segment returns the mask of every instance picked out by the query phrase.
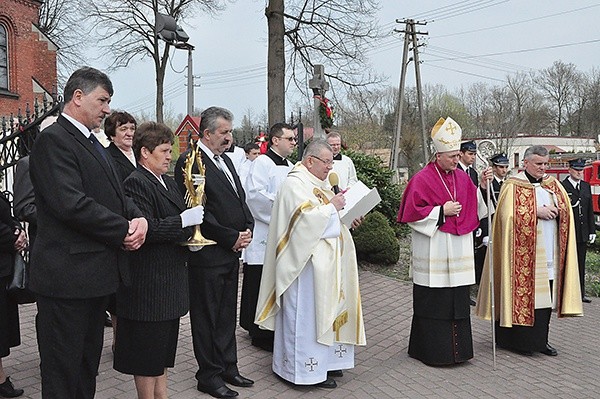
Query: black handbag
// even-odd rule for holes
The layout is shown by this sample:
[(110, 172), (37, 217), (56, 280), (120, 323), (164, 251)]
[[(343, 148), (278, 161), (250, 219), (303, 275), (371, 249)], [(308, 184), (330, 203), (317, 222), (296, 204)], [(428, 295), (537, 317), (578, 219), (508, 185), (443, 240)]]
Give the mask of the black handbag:
[(28, 252), (22, 251), (24, 252), (16, 252), (14, 256), (12, 279), (8, 282), (6, 288), (9, 296), (19, 304), (35, 303), (35, 297), (28, 288), (28, 268), (29, 264), (28, 259)]

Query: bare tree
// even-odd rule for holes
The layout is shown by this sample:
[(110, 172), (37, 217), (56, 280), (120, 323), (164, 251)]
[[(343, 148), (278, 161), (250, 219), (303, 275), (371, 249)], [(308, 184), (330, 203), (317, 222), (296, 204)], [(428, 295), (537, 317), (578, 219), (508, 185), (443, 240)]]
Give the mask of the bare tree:
[[(380, 80), (371, 76), (365, 63), (365, 52), (369, 43), (380, 36), (375, 16), (378, 6), (377, 0), (289, 0), (284, 4), (284, 0), (269, 0), (265, 11), (269, 33), (268, 68), (268, 106), (269, 124), (285, 119), (286, 53), (288, 57), (289, 84), (295, 84), (302, 92), (306, 92), (306, 81), (315, 64), (326, 65), (325, 71), (326, 77), (349, 86), (363, 86)], [(289, 45), (286, 52), (284, 37)]]
[(163, 84), (170, 51), (173, 46), (157, 38), (155, 32), (155, 17), (157, 13), (167, 14), (181, 23), (186, 17), (199, 12), (204, 12), (211, 16), (224, 8), (224, 0), (139, 0), (135, 1), (127, 0), (88, 0), (86, 9), (87, 21), (96, 25), (98, 32), (98, 45), (104, 51), (102, 58), (111, 57), (110, 69), (127, 67), (132, 60), (149, 57), (154, 61), (156, 86), (156, 118), (158, 122), (163, 122)]
[(82, 21), (82, 16), (80, 12), (79, 1), (75, 0), (44, 0), (39, 9), (39, 29), (47, 36), (58, 46), (57, 57), (57, 75), (59, 87), (62, 87), (71, 73), (76, 69), (83, 64), (83, 54), (86, 42), (81, 40), (82, 36), (88, 35), (90, 31)]
[(574, 99), (574, 92), (579, 78), (579, 74), (576, 69), (575, 65), (571, 63), (565, 63), (561, 61), (555, 61), (551, 67), (541, 70), (536, 76), (536, 82), (543, 95), (552, 107), (556, 132), (560, 136), (568, 116), (568, 111)]

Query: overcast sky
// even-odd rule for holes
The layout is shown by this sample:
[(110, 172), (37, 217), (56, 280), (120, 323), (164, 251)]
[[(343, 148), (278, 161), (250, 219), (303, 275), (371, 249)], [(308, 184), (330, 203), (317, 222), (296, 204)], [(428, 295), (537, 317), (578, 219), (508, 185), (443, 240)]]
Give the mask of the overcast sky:
[[(501, 84), (508, 74), (545, 68), (558, 60), (575, 64), (580, 71), (589, 72), (593, 67), (600, 68), (600, 1), (582, 0), (470, 0), (464, 1), (420, 0), (380, 0), (379, 24), (388, 31), (405, 26), (395, 23), (396, 19), (413, 18), (429, 22), (419, 30), (429, 32), (425, 40), (427, 44), (421, 51), (421, 74), (424, 85), (442, 83), (452, 90), (476, 82)], [(255, 116), (266, 110), (266, 83), (267, 29), (264, 14), (265, 0), (239, 0), (214, 19), (202, 16), (188, 20), (184, 28), (190, 37), (189, 43), (197, 47), (193, 53), (193, 69), (196, 76), (195, 107), (200, 108), (217, 105), (229, 108), (236, 117), (234, 125), (239, 125), (242, 117), (250, 109)], [(111, 106), (135, 113), (142, 111), (153, 114), (155, 93), (154, 72), (150, 59), (134, 62), (132, 66), (110, 74), (116, 90)], [(387, 77), (389, 85), (398, 86), (403, 37), (397, 34), (374, 44), (368, 53), (373, 69)], [(186, 77), (187, 51), (173, 50), (172, 68), (168, 68), (165, 81), (165, 103), (175, 114), (186, 113)], [(415, 86), (412, 63), (407, 78), (407, 86)]]

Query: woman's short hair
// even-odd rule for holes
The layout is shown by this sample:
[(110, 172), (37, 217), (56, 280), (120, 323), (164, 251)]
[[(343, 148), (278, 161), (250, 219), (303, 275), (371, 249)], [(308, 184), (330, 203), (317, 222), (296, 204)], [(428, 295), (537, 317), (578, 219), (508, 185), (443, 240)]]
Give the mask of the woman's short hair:
[(116, 135), (116, 130), (118, 127), (127, 123), (133, 123), (135, 128), (137, 127), (137, 123), (134, 117), (130, 114), (126, 112), (122, 111), (114, 111), (105, 119), (104, 124), (104, 131), (109, 140)]
[(150, 121), (143, 123), (138, 127), (134, 136), (133, 145), (133, 149), (136, 159), (141, 159), (141, 151), (142, 147), (146, 147), (152, 153), (156, 147), (162, 144), (168, 143), (173, 144), (174, 140), (174, 136), (172, 130), (164, 124)]

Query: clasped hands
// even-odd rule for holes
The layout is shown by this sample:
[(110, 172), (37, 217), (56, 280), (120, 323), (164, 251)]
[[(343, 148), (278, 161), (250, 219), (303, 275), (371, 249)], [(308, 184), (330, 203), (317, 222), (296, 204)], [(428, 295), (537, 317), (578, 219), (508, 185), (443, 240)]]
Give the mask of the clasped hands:
[(539, 206), (537, 209), (537, 217), (544, 220), (550, 220), (554, 219), (558, 216), (559, 212), (559, 211), (557, 207), (553, 205), (542, 205), (544, 206)]
[(17, 238), (14, 243), (14, 249), (17, 251), (21, 251), (27, 248), (28, 244), (27, 236), (25, 230), (19, 229), (18, 228), (15, 232), (15, 236), (16, 235), (18, 234)]
[(457, 201), (447, 201), (443, 206), (443, 212), (445, 216), (457, 216), (459, 215), (461, 210), (462, 210), (462, 205)]
[(145, 241), (146, 235), (148, 228), (148, 223), (146, 219), (142, 217), (132, 219), (129, 223), (128, 233), (123, 242), (123, 247), (125, 250), (132, 251), (139, 249)]
[(233, 251), (238, 252), (248, 247), (249, 244), (252, 240), (252, 231), (248, 229), (244, 231), (239, 232), (239, 235), (237, 240), (232, 248)]

